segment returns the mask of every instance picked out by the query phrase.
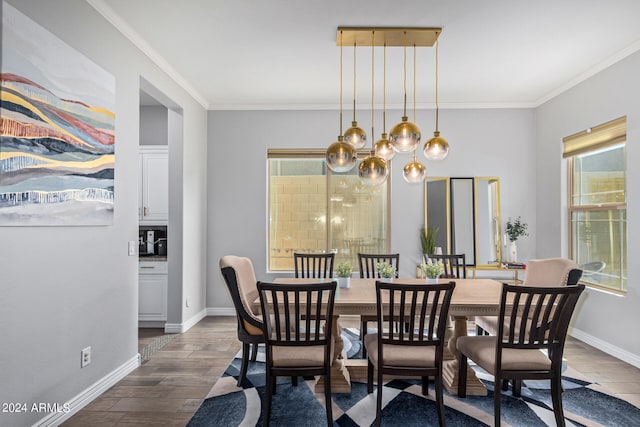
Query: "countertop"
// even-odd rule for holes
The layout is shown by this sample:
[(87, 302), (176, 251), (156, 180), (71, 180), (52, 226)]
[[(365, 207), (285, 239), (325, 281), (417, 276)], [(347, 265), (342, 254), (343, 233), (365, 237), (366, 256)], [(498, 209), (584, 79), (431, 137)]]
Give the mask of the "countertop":
[(167, 256), (153, 255), (149, 256), (140, 256), (139, 258), (139, 262), (166, 262), (167, 260)]

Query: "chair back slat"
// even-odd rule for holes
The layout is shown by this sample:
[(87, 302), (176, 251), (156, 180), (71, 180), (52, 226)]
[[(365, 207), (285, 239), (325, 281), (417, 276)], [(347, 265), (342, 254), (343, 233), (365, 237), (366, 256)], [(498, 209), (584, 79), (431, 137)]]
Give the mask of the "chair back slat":
[(306, 284), (278, 284), (258, 282), (258, 288), (263, 316), (265, 320), (265, 337), (268, 343), (272, 345), (294, 346), (299, 345), (326, 345), (331, 338), (331, 329), (330, 325), (335, 296), (336, 282), (329, 282)]
[(444, 267), (444, 271), (441, 277), (446, 278), (467, 278), (466, 263), (466, 254), (444, 254), (430, 255), (424, 254), (425, 263), (429, 258), (434, 262), (441, 261)]
[(333, 269), (335, 254), (333, 253), (294, 253), (294, 274), (296, 278), (333, 278)]
[[(442, 346), (447, 323), (448, 312), (452, 293), (455, 286), (454, 282), (436, 285), (418, 284), (392, 283), (377, 281), (376, 286), (378, 321), (378, 337), (380, 343), (379, 347), (386, 344), (397, 345), (421, 345)], [(407, 327), (394, 328), (394, 322), (403, 321)]]
[(376, 268), (376, 264), (386, 262), (395, 268), (395, 276), (397, 279), (399, 272), (399, 254), (372, 254), (358, 253), (358, 257), (360, 273), (360, 278), (381, 278)]

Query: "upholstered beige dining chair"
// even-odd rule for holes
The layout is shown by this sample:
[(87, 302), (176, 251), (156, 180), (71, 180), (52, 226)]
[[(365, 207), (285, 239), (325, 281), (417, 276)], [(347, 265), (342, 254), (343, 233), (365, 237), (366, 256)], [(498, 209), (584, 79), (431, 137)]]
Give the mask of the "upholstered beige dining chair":
[(260, 313), (255, 313), (252, 309), (252, 303), (258, 298), (257, 281), (252, 263), (249, 258), (229, 255), (222, 257), (219, 262), (220, 268), (233, 301), (236, 312), (237, 322), (237, 332), (238, 338), (242, 343), (242, 362), (237, 384), (240, 388), (245, 378), (248, 366), (250, 348), (252, 345), (251, 354), (251, 360), (255, 361), (257, 356), (258, 344), (265, 342), (263, 331), (264, 325)]
[(568, 326), (580, 294), (584, 291), (584, 285), (559, 287), (523, 286), (503, 284), (498, 322), (497, 336), (462, 336), (457, 339), (458, 359), (458, 393), (460, 397), (466, 397), (467, 358), (473, 360), (476, 364), (494, 377), (494, 426), (500, 426), (501, 384), (505, 379), (520, 382), (527, 379), (539, 380), (550, 378), (553, 409), (557, 426), (565, 426), (562, 403), (562, 358)]
[[(422, 284), (389, 283), (376, 281), (377, 322), (378, 332), (367, 335), (364, 342), (368, 354), (367, 389), (369, 394), (373, 392), (374, 369), (377, 370), (376, 426), (380, 426), (381, 420), (383, 384), (383, 374), (417, 377), (421, 378), (423, 395), (428, 395), (428, 376), (434, 376), (437, 411), (440, 425), (445, 426), (442, 373), (446, 326), (449, 307), (455, 284), (454, 282), (434, 285)], [(401, 318), (405, 327), (396, 328), (395, 323)]]
[[(550, 258), (546, 259), (535, 259), (528, 261), (522, 286), (564, 286), (577, 284), (580, 279), (582, 272), (574, 261), (566, 258)], [(496, 335), (498, 328), (498, 320), (497, 316), (475, 316), (475, 322), (477, 335), (487, 334)]]

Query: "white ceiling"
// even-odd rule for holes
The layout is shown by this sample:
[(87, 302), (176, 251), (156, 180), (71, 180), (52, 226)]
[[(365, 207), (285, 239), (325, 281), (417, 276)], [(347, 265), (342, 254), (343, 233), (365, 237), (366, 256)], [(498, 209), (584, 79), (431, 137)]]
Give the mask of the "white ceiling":
[[(640, 49), (640, 0), (547, 0), (525, 1), (503, 0), (167, 0), (87, 0), (208, 109), (314, 109), (337, 108), (339, 104), (339, 68), (340, 48), (336, 46), (336, 31), (338, 26), (442, 27), (439, 52), (439, 101), (442, 108), (471, 107), (530, 107), (538, 105), (615, 62)], [(435, 49), (417, 48), (417, 107), (432, 107), (435, 99)], [(401, 106), (403, 98), (403, 48), (387, 48), (387, 106)], [(357, 48), (357, 100), (359, 107), (371, 105), (371, 47)], [(344, 47), (343, 108), (351, 109), (353, 98), (353, 47)], [(382, 104), (382, 48), (377, 48), (375, 53), (376, 109)], [(413, 102), (413, 48), (407, 50), (407, 85), (409, 109)]]

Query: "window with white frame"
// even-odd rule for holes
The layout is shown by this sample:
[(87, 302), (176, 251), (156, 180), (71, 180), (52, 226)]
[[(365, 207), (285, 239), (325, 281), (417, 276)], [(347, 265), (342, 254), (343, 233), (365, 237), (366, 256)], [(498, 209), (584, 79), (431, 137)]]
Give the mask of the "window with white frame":
[(626, 196), (626, 160), (625, 155), (626, 133), (626, 117), (622, 117), (567, 137), (563, 139), (564, 150), (563, 157), (568, 159), (568, 183), (569, 197), (568, 201), (569, 235), (569, 254), (583, 269), (582, 281), (589, 285), (603, 288), (620, 293), (627, 293), (627, 219)]
[(268, 250), (268, 271), (293, 271), (293, 253), (336, 252), (335, 263), (349, 261), (354, 270), (358, 270), (357, 253), (385, 253), (389, 251), (389, 197), (390, 185), (389, 180), (380, 186), (370, 187), (361, 183), (357, 165), (348, 173), (334, 173), (327, 167), (324, 150), (285, 150), (269, 149), (268, 154), (269, 193), (268, 198), (269, 231)]

